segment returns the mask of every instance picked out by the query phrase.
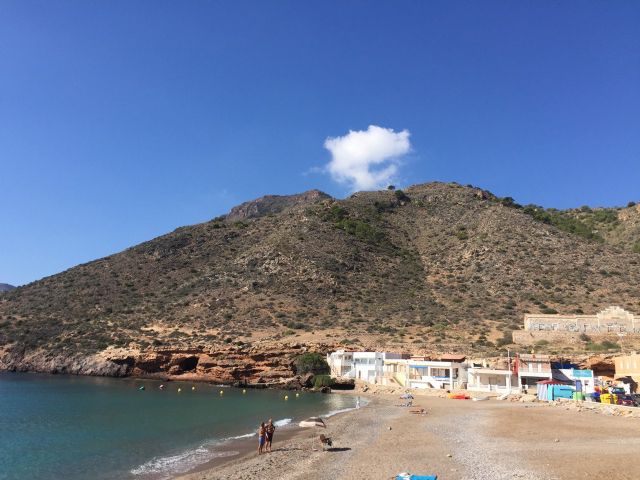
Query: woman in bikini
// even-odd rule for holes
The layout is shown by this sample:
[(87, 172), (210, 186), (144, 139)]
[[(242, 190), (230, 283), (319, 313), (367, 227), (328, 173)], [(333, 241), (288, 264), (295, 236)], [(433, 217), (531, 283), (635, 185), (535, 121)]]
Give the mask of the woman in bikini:
[(261, 422), (258, 432), (259, 440), (259, 444), (258, 453), (259, 455), (263, 453), (266, 437), (266, 430), (265, 423)]

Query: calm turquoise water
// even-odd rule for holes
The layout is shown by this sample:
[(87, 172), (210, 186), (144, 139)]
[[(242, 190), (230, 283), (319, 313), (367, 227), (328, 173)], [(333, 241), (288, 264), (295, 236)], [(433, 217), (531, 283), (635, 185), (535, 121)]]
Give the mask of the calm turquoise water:
[[(169, 382), (164, 390), (158, 390), (159, 382), (121, 379), (2, 373), (0, 377), (0, 479), (66, 479), (148, 479), (167, 478), (189, 470), (216, 457), (230, 455), (229, 444), (223, 440), (254, 433), (260, 421), (272, 418), (284, 425), (312, 415), (326, 414), (354, 407), (354, 399), (348, 396), (301, 393), (297, 399), (294, 392), (249, 390), (244, 394), (238, 389), (216, 387), (200, 384)], [(144, 384), (145, 391), (137, 389)]]

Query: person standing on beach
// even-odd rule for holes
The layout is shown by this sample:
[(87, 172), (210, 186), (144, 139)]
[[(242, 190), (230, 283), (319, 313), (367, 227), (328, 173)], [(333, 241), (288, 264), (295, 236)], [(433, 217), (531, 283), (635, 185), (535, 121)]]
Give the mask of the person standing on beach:
[(258, 432), (259, 440), (259, 444), (258, 453), (259, 455), (263, 453), (265, 443), (266, 431), (265, 423), (261, 422)]
[(269, 419), (267, 424), (266, 427), (266, 450), (267, 452), (271, 452), (273, 437), (275, 430), (275, 426), (273, 423), (272, 419)]

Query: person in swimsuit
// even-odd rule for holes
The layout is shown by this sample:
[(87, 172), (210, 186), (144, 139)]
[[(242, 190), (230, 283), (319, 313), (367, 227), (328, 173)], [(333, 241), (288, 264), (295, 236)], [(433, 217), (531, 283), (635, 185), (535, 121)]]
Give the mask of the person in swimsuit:
[(265, 443), (266, 431), (265, 423), (261, 422), (258, 433), (259, 439), (259, 444), (258, 453), (259, 455), (263, 453)]
[(266, 426), (266, 450), (267, 452), (271, 452), (274, 430), (275, 432), (275, 427), (271, 418), (269, 420)]

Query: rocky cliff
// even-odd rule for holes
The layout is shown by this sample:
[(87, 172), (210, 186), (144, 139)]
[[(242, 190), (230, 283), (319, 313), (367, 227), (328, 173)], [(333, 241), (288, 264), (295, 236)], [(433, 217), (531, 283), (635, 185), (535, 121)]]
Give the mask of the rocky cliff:
[(226, 215), (226, 219), (230, 221), (240, 221), (267, 215), (274, 215), (292, 207), (303, 205), (310, 205), (325, 200), (331, 199), (330, 195), (315, 189), (298, 194), (290, 195), (267, 195), (254, 200), (243, 203), (235, 207)]
[(207, 348), (159, 348), (142, 352), (138, 350), (119, 348), (108, 348), (96, 354), (87, 355), (79, 353), (74, 355), (53, 354), (44, 350), (34, 350), (30, 351), (15, 349), (0, 351), (0, 370), (15, 371), (32, 371), (56, 374), (67, 374), (122, 377), (131, 376), (164, 379), (208, 381), (221, 384), (244, 384), (298, 388), (304, 385), (301, 381), (294, 364), (296, 357), (307, 352), (326, 352), (335, 349), (337, 345), (323, 344), (307, 344), (281, 342), (277, 344), (261, 342), (251, 346), (214, 346)]

